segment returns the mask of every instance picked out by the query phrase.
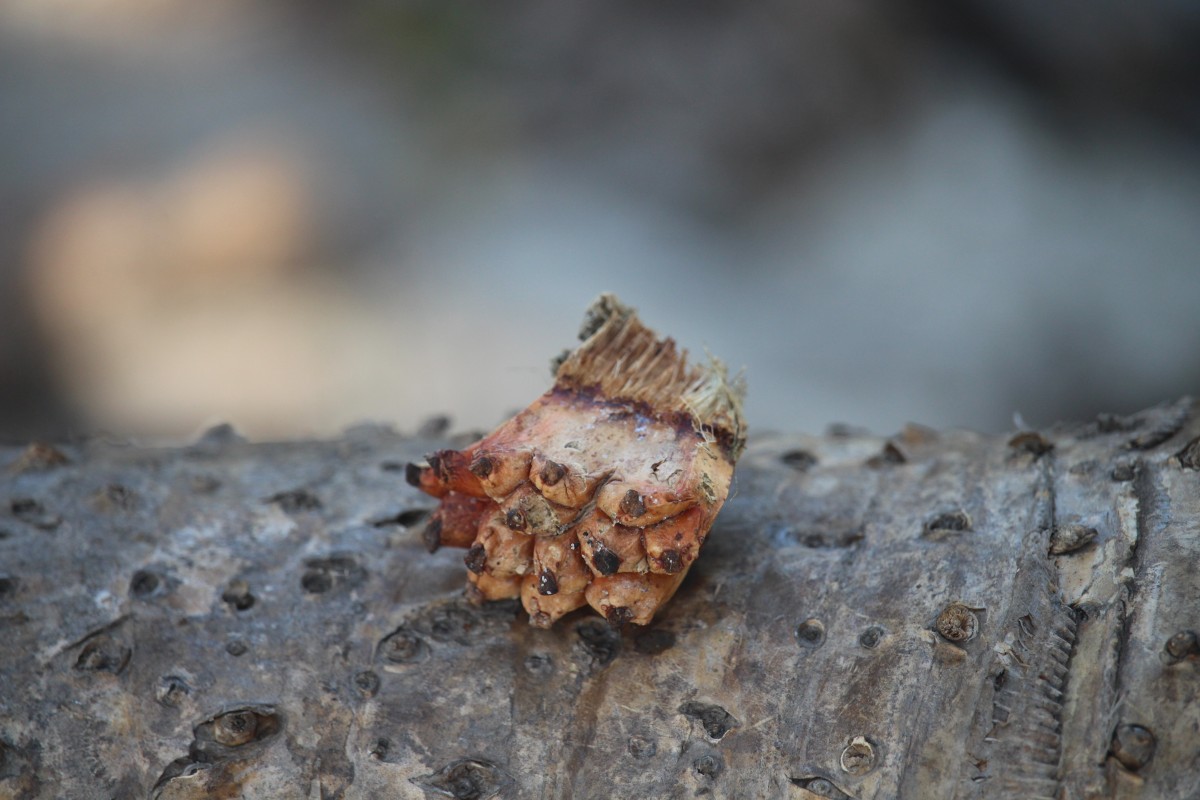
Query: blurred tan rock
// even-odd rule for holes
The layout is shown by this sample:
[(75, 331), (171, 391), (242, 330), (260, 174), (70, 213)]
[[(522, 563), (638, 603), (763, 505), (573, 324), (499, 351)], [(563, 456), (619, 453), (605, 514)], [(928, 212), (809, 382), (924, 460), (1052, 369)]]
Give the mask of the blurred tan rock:
[(229, 23), (246, 14), (246, 5), (230, 0), (207, 0), (201, 4), (184, 0), (8, 0), (0, 5), (0, 27), (43, 37), (81, 42), (114, 44), (120, 42), (147, 41), (157, 33), (175, 33), (185, 25), (194, 32), (197, 24), (207, 27)]
[(200, 154), (160, 181), (108, 181), (78, 187), (51, 209), (34, 236), (29, 255), (29, 283), (36, 316), (53, 350), (59, 377), (76, 397), (88, 398), (96, 424), (143, 430), (189, 428), (213, 415), (239, 410), (246, 401), (260, 403), (262, 416), (277, 418), (317, 396), (310, 385), (320, 373), (315, 321), (354, 315), (340, 306), (334, 290), (316, 284), (299, 266), (312, 253), (313, 193), (301, 156), (264, 138), (237, 138)]

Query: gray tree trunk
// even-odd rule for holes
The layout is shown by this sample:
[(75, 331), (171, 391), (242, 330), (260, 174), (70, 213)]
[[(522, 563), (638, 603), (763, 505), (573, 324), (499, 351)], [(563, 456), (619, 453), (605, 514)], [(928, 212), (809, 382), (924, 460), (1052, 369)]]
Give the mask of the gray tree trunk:
[(773, 435), (754, 439), (738, 467), (735, 490), (681, 591), (651, 627), (618, 632), (582, 611), (546, 631), (531, 628), (515, 605), (468, 606), (460, 551), (424, 552), (419, 519), (432, 502), (404, 483), (403, 464), (448, 443), (435, 434), (408, 438), (377, 428), (355, 429), (333, 443), (247, 444), (222, 430), (182, 449), (151, 449), (94, 442), (68, 447), (0, 450), (0, 798), (684, 798), (1188, 798), (1200, 794), (1200, 608), (1200, 421), (1190, 400), (1146, 412), (1009, 438), (911, 428), (890, 440), (844, 431), (824, 437)]

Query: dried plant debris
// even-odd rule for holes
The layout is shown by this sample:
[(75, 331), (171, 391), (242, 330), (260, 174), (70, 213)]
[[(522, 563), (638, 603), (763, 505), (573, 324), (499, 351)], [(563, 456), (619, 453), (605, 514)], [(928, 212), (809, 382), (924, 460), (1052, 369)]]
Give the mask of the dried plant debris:
[(429, 454), (426, 465), (408, 465), (408, 481), (441, 501), (424, 534), (431, 551), (442, 545), (465, 547), (470, 596), (478, 601), (520, 598), (534, 626), (547, 627), (569, 612), (589, 604), (614, 624), (647, 624), (680, 586), (727, 496), (734, 466), (746, 440), (742, 414), (743, 380), (730, 380), (721, 361), (692, 366), (670, 338), (661, 339), (612, 295), (602, 295), (586, 313), (579, 346), (559, 363), (553, 388), (485, 438), (463, 450), (444, 450)]

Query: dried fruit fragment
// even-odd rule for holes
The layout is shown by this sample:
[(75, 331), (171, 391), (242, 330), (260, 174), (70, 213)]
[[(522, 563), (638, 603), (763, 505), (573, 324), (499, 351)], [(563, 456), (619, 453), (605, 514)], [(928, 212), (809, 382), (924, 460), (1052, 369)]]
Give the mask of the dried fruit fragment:
[(570, 592), (559, 591), (553, 594), (545, 594), (540, 590), (541, 584), (540, 576), (527, 576), (521, 587), (520, 595), (523, 605), (529, 614), (531, 623), (537, 627), (547, 628), (564, 615), (587, 604), (584, 591)]
[(734, 464), (745, 442), (745, 427), (741, 415), (742, 381), (730, 381), (720, 361), (694, 367), (670, 338), (660, 339), (612, 295), (601, 296), (589, 309), (580, 337), (584, 342), (559, 365), (553, 388), (482, 440), (461, 451), (445, 450), (430, 454), (427, 465), (408, 465), (408, 482), (442, 501), (424, 533), (431, 550), (440, 545), (466, 547), (470, 595), (478, 601), (520, 597), (534, 625), (546, 627), (565, 614), (588, 603), (614, 624), (647, 624), (682, 582), (728, 494)]
[(479, 547), (483, 555), (482, 566), (484, 570), (496, 577), (519, 575), (523, 575), (529, 570), (534, 548), (534, 538), (526, 533), (515, 531), (505, 524), (505, 513), (498, 509), (481, 519), (473, 548)]
[(484, 573), (478, 574), (473, 571), (468, 571), (468, 597), (474, 602), (479, 602), (511, 599), (521, 596), (523, 579), (520, 575), (499, 577)]
[(681, 571), (673, 575), (622, 573), (596, 578), (588, 586), (586, 593), (588, 603), (613, 623), (620, 624), (627, 622), (642, 625), (649, 624), (657, 610), (671, 598), (681, 583), (685, 573)]
[(616, 524), (599, 510), (594, 510), (577, 524), (575, 531), (582, 548), (584, 558), (596, 575), (609, 575), (618, 572), (647, 572), (646, 551), (641, 530)]

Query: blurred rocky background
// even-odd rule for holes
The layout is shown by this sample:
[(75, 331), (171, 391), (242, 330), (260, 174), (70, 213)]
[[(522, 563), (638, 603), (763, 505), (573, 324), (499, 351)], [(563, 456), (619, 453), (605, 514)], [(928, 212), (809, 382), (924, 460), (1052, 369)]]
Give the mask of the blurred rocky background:
[(817, 431), (838, 420), (889, 433), (907, 421), (990, 430), (1127, 410), (1197, 390), (1200, 362), (1200, 6), (1184, 3), (874, 0), (695, 2), (364, 0), (247, 3), (235, 0), (8, 0), (0, 5), (0, 441), (95, 432), (179, 438), (221, 420), (257, 438), (329, 434), (366, 418), (412, 428), (432, 413), (450, 413), (460, 427), (489, 427), (546, 388), (549, 358), (570, 344), (583, 308), (599, 291), (614, 291), (695, 353), (708, 348), (748, 373), (753, 428)]

